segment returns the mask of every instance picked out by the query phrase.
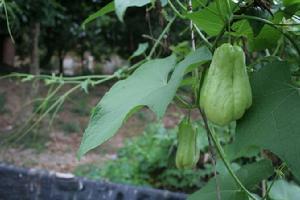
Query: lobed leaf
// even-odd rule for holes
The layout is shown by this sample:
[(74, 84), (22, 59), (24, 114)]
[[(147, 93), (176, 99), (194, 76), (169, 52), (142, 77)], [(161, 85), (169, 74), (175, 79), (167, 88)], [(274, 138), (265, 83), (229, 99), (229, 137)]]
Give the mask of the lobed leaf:
[(238, 121), (236, 138), (231, 147), (237, 153), (242, 152), (244, 149), (258, 147), (272, 151), (274, 153), (282, 159), (290, 168), (293, 174), (300, 180), (300, 155), (299, 157), (300, 147), (299, 143), (300, 139), (300, 101), (299, 88), (295, 88), (291, 83), (290, 78), (289, 64), (286, 62), (275, 61), (262, 68), (262, 69), (255, 73), (251, 79), (253, 90), (253, 105), (241, 120)]
[[(156, 113), (160, 117), (162, 117), (168, 105), (172, 100), (182, 80), (186, 70), (186, 68), (193, 64), (205, 62), (211, 59), (211, 54), (207, 48), (203, 47), (198, 49), (190, 54), (182, 61), (176, 65), (176, 57), (173, 55), (163, 59), (151, 60), (141, 66), (127, 79), (117, 82), (105, 95), (96, 107), (92, 115), (88, 126), (84, 134), (78, 153), (78, 157), (80, 157), (90, 150), (100, 145), (113, 136), (120, 127), (127, 116), (131, 114), (139, 108), (146, 106)], [(170, 81), (168, 78), (173, 69), (174, 71), (171, 76)]]

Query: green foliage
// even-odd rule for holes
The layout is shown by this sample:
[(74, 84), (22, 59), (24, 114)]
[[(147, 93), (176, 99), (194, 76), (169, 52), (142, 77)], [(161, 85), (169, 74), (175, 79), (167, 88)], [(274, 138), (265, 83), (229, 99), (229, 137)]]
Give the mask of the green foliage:
[(133, 58), (141, 55), (144, 54), (147, 49), (149, 45), (148, 43), (140, 43), (138, 47), (134, 53), (133, 53), (131, 57), (130, 55), (130, 59), (131, 59)]
[(35, 23), (39, 23), (43, 26), (54, 26), (55, 24), (55, 19), (60, 16), (60, 15), (63, 10), (61, 6), (56, 0), (42, 1), (35, 0), (28, 3), (28, 1), (24, 0), (14, 0), (14, 3), (10, 5), (12, 5), (10, 15), (11, 13), (14, 17), (13, 30), (18, 33), (21, 34), (23, 33), (20, 31), (30, 31), (31, 26)]
[(114, 6), (114, 2), (112, 1), (102, 8), (88, 17), (89, 18), (86, 18), (82, 24), (83, 27), (85, 27), (85, 25), (89, 23), (97, 18), (98, 18), (107, 14), (115, 10)]
[[(38, 114), (42, 114), (51, 107), (56, 100), (56, 99), (51, 98), (49, 99), (37, 99), (33, 104), (33, 112)], [(50, 114), (52, 114), (56, 111), (52, 110), (52, 111), (48, 113)], [(59, 111), (62, 109), (57, 110)]]
[[(278, 44), (273, 41), (277, 41), (282, 37), (280, 31), (273, 28), (265, 24), (257, 36), (249, 36), (250, 39), (249, 44), (252, 51), (256, 51), (263, 50), (267, 48), (273, 48)], [(279, 12), (277, 12), (274, 16), (272, 21), (273, 23), (277, 23), (281, 22), (283, 17), (283, 13)]]
[(132, 6), (141, 7), (151, 2), (151, 0), (116, 0), (114, 1), (115, 5), (116, 13), (118, 17), (121, 21), (123, 21), (123, 17), (125, 12), (128, 7), (134, 7)]
[(9, 145), (16, 148), (31, 149), (32, 149), (38, 152), (42, 152), (45, 150), (47, 150), (47, 146), (45, 145), (49, 140), (50, 137), (49, 136), (45, 130), (46, 129), (36, 128), (34, 129), (33, 129), (27, 134), (23, 136), (21, 140), (20, 141), (18, 137), (15, 142), (14, 140), (12, 143), (8, 143), (8, 145)]
[(299, 137), (300, 111), (300, 102), (299, 89), (295, 87), (291, 84), (289, 66), (286, 62), (272, 62), (257, 72), (253, 74), (251, 81), (253, 89), (254, 104), (242, 119), (237, 123), (237, 133), (234, 145), (236, 153), (248, 147), (255, 146), (272, 151), (282, 159), (288, 166), (299, 180), (300, 178), (299, 170), (300, 166), (300, 161), (298, 153), (300, 151), (299, 146)]
[[(154, 125), (148, 128), (142, 136), (129, 140), (125, 143), (125, 147), (119, 150), (118, 155), (118, 159), (112, 162), (106, 166), (103, 170), (104, 175), (109, 176), (110, 181), (117, 181), (118, 178), (122, 182), (130, 182), (136, 184), (149, 184), (152, 177), (150, 176), (151, 172), (157, 176), (161, 174), (159, 169), (166, 168), (168, 165), (170, 155), (172, 152), (171, 148), (175, 141), (176, 131), (169, 131), (169, 132), (160, 125)], [(123, 166), (121, 168), (117, 166)]]
[(271, 200), (298, 200), (300, 196), (300, 187), (292, 182), (290, 183), (282, 179), (281, 180), (277, 180), (273, 183), (272, 188), (271, 185), (272, 183), (269, 184), (270, 189), (269, 196)]
[[(194, 52), (193, 52), (182, 61), (175, 66), (176, 62), (176, 58), (174, 55), (163, 59), (158, 59), (149, 61), (140, 67), (127, 79), (119, 82), (112, 87), (109, 92), (105, 95), (97, 106), (93, 113), (88, 127), (85, 132), (80, 148), (77, 155), (80, 157), (90, 150), (101, 144), (114, 135), (128, 115), (132, 114), (132, 110), (135, 111), (142, 106), (147, 106), (160, 117), (163, 115), (168, 105), (173, 98), (179, 85), (185, 73), (186, 68), (193, 64), (206, 62), (211, 59), (211, 55), (207, 48), (201, 48)], [(175, 67), (175, 70), (169, 80), (169, 74)], [(98, 131), (102, 130), (100, 134)]]
[(77, 95), (76, 95), (73, 102), (72, 101), (73, 105), (71, 108), (71, 111), (76, 114), (80, 116), (89, 116), (91, 112), (92, 106), (90, 106), (88, 100), (87, 96)]
[[(144, 185), (167, 189), (178, 191), (183, 191), (187, 192), (192, 191), (200, 187), (204, 184), (204, 177), (213, 172), (210, 164), (203, 169), (191, 170), (180, 170), (176, 168), (174, 160), (175, 160), (175, 155), (177, 128), (167, 130), (160, 124), (152, 124), (148, 126), (143, 134), (134, 138), (126, 140), (125, 146), (118, 150), (117, 159), (105, 163), (103, 167), (91, 166), (82, 166), (76, 169), (75, 173), (78, 175), (82, 175), (98, 179), (104, 178), (114, 182), (138, 185)], [(200, 137), (198, 138), (205, 141), (206, 136)], [(203, 131), (203, 129), (197, 128), (199, 130), (198, 134)], [(201, 150), (204, 150), (206, 146), (202, 146)]]
[[(216, 2), (213, 2), (203, 9), (199, 10), (199, 11), (188, 14), (187, 17), (193, 21), (198, 27), (205, 31), (208, 35), (212, 36), (216, 36), (220, 33), (224, 26), (224, 19), (227, 18), (228, 12), (227, 10), (226, 12), (226, 5), (223, 5), (222, 6), (222, 11), (223, 9), (221, 16), (219, 14), (218, 7)], [(223, 4), (227, 1), (222, 1), (224, 3)]]
[[(202, 0), (185, 1), (119, 0), (93, 7), (91, 2), (82, 3), (79, 7), (70, 0), (59, 3), (64, 8), (69, 8), (71, 13), (63, 12), (66, 18), (55, 17), (58, 29), (64, 30), (57, 41), (58, 33), (54, 31), (43, 30), (45, 43), (60, 46), (56, 49), (51, 47), (60, 54), (75, 47), (77, 51), (82, 53), (86, 47), (93, 48), (94, 52), (103, 52), (97, 44), (118, 44), (124, 55), (140, 56), (146, 52), (148, 46), (136, 35), (149, 29), (151, 34), (146, 36), (155, 42), (148, 56), (137, 64), (127, 69), (122, 69), (113, 75), (93, 82), (83, 81), (72, 89), (87, 89), (90, 84), (99, 84), (115, 78), (123, 79), (124, 75), (129, 77), (116, 83), (95, 108), (78, 152), (79, 157), (112, 137), (126, 119), (138, 110), (145, 106), (151, 109), (158, 117), (162, 117), (167, 107), (176, 95), (180, 106), (190, 111), (195, 108), (202, 114), (204, 126), (197, 127), (200, 140), (196, 141), (202, 151), (207, 151), (207, 143), (205, 132), (209, 135), (223, 164), (218, 163), (217, 168), (221, 191), (219, 195), (224, 199), (259, 199), (255, 193), (260, 191), (255, 187), (261, 180), (269, 178), (274, 171), (270, 162), (257, 155), (263, 150), (267, 150), (279, 157), (279, 162), (285, 162), (296, 179), (300, 180), (299, 139), (300, 124), (299, 83), (299, 63), (300, 49), (299, 44), (300, 0), (273, 0), (247, 0), (243, 1), (219, 0), (210, 1)], [(207, 163), (200, 165), (206, 170), (181, 171), (174, 168), (174, 145), (177, 139), (171, 133), (162, 135), (145, 133), (142, 137), (130, 140), (118, 153), (118, 159), (110, 162), (99, 171), (99, 176), (118, 182), (138, 184), (177, 190), (191, 191), (202, 186), (202, 177), (212, 173), (211, 165)], [(210, 66), (211, 53), (224, 43), (239, 46), (243, 49), (251, 76), (251, 85), (253, 89), (253, 105), (243, 118), (237, 122), (237, 135), (232, 131), (233, 127), (216, 127), (211, 123), (209, 114), (205, 115), (207, 111), (198, 105), (202, 98), (199, 92), (203, 79), (205, 68)], [(22, 8), (22, 11), (30, 10), (37, 5), (44, 7), (37, 12), (27, 17), (32, 22), (39, 22), (51, 26), (51, 23), (43, 23), (44, 18), (48, 22), (61, 11), (52, 6), (53, 0), (45, 3), (36, 2), (28, 7)], [(270, 198), (291, 198), (299, 190), (289, 183), (276, 181), (270, 191)], [(202, 189), (192, 195), (190, 199), (216, 199), (216, 180), (212, 179)], [(79, 29), (83, 18), (82, 11), (91, 13), (99, 10), (84, 22), (85, 24), (101, 16), (89, 29), (92, 33)], [(222, 91), (212, 91), (210, 103), (215, 107), (215, 101), (223, 99), (222, 84), (216, 77), (216, 88)], [(51, 14), (45, 18), (40, 11), (50, 5)], [(181, 98), (182, 93), (175, 94), (178, 88), (188, 91), (185, 98)], [(121, 43), (128, 40), (121, 40), (129, 31), (130, 45)], [(222, 64), (228, 65), (226, 56), (217, 60)], [(77, 40), (60, 43), (71, 35)], [(137, 44), (141, 44), (133, 54), (127, 52), (129, 45), (132, 51), (136, 48)], [(120, 22), (109, 15), (114, 10)], [(153, 18), (159, 26), (157, 29), (152, 29)], [(102, 33), (105, 37), (95, 39), (95, 33)], [(160, 34), (157, 33), (166, 21), (167, 25)], [(186, 41), (187, 37), (191, 37), (192, 49)], [(218, 108), (213, 114), (223, 114), (222, 109)], [(147, 24), (140, 20), (146, 14)], [(245, 67), (245, 63), (235, 62), (236, 65)], [(234, 107), (243, 110), (245, 106), (235, 105)], [(153, 11), (157, 19), (148, 14)], [(226, 155), (223, 149), (222, 144), (226, 145)], [(127, 10), (126, 21), (122, 20)], [(228, 132), (224, 135), (217, 130)], [(242, 94), (246, 89), (236, 92)], [(287, 185), (292, 187), (292, 190), (287, 189)], [(72, 13), (76, 13), (74, 21)], [(32, 16), (40, 17), (32, 20)], [(169, 29), (175, 24), (176, 28)], [(287, 193), (282, 194), (281, 189)], [(228, 145), (233, 140), (232, 144)]]
[[(236, 173), (239, 178), (247, 188), (252, 188), (263, 179), (267, 178), (273, 174), (273, 168), (271, 162), (266, 160), (262, 160), (253, 164), (246, 165), (239, 169)], [(243, 200), (247, 199), (247, 195), (240, 191), (233, 179), (229, 174), (227, 174), (218, 176), (220, 184), (222, 199), (227, 200)], [(191, 195), (188, 199), (191, 200), (210, 200), (216, 198), (216, 191), (215, 193), (216, 183), (215, 178), (207, 183), (202, 189)]]
[(83, 130), (82, 129), (78, 123), (70, 122), (63, 122), (61, 125), (62, 128), (65, 134), (78, 133), (79, 133)]

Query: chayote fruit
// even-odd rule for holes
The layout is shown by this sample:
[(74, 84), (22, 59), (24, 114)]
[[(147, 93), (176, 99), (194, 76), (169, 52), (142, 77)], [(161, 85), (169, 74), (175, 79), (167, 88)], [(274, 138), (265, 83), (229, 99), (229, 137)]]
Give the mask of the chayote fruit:
[(208, 119), (215, 124), (223, 126), (242, 117), (245, 112), (252, 104), (252, 95), (250, 83), (246, 69), (244, 52), (240, 46), (233, 46), (230, 44), (224, 44), (216, 49), (210, 66), (204, 78), (204, 81), (200, 93), (200, 107), (205, 113)]
[(197, 133), (187, 118), (183, 119), (179, 125), (179, 131), (178, 129), (177, 139), (178, 143), (176, 155), (176, 164), (177, 168), (182, 169), (189, 169), (194, 168), (199, 159), (199, 153), (197, 146)]

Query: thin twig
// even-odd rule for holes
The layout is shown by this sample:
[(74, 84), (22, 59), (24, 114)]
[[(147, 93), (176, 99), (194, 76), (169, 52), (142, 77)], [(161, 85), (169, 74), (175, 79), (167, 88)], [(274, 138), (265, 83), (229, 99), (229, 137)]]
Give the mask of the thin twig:
[[(154, 42), (156, 42), (158, 40), (149, 35), (143, 34), (142, 37), (153, 41)], [(165, 44), (162, 44), (164, 43), (160, 41), (159, 44), (162, 46), (160, 47), (167, 48)]]
[(225, 33), (226, 31), (226, 24), (216, 38), (213, 44), (212, 48), (213, 52), (217, 47), (219, 41)]
[(5, 0), (2, 0), (3, 4), (3, 6), (6, 18), (6, 21), (8, 32), (10, 36), (13, 43), (15, 43), (14, 38), (13, 38), (10, 26), (10, 23), (8, 17), (8, 13), (6, 4)]
[[(47, 114), (54, 110), (55, 112), (53, 113), (57, 113), (57, 111), (62, 105), (65, 101), (72, 93), (81, 88), (81, 83), (73, 87), (56, 100), (44, 113), (43, 110), (43, 105), (45, 104), (41, 104), (36, 111), (27, 121), (23, 127), (19, 131), (12, 135), (8, 138), (0, 143), (1, 144), (6, 144), (11, 141), (16, 142), (23, 138), (25, 136), (34, 128), (41, 122), (41, 120), (45, 118)], [(117, 78), (119, 78), (120, 74), (116, 73), (112, 74), (114, 75), (110, 75), (106, 76), (106, 78), (95, 81), (91, 81), (92, 86), (103, 83), (110, 80)], [(141, 65), (147, 61), (145, 60), (141, 60), (141, 61), (128, 68), (123, 71), (128, 73), (132, 71), (133, 71)], [(49, 101), (51, 100), (65, 82), (62, 82), (52, 93), (45, 98), (44, 102)], [(32, 125), (28, 126), (29, 123), (34, 120), (34, 119), (41, 110), (43, 112)], [(55, 115), (52, 115), (53, 119)], [(50, 78), (48, 77), (42, 77), (45, 78)], [(28, 74), (27, 76), (32, 76)], [(84, 79), (82, 82), (85, 81)]]
[(187, 8), (179, 1), (181, 0), (176, 0), (176, 1), (181, 8), (186, 11), (187, 11)]
[(300, 57), (300, 47), (298, 45), (289, 34), (285, 32), (280, 28), (276, 27), (278, 26), (272, 22), (268, 20), (253, 16), (243, 15), (235, 15), (234, 14), (233, 19), (247, 19), (251, 20), (258, 21), (262, 22), (272, 27), (282, 33), (290, 42), (294, 47)]
[[(208, 137), (211, 138), (217, 150), (220, 157), (228, 171), (233, 178), (237, 184), (251, 199), (255, 200), (255, 198), (247, 189), (241, 182), (237, 176), (235, 174), (229, 162), (227, 161), (226, 156), (223, 149), (215, 135), (211, 130), (209, 126), (207, 117), (204, 111), (203, 112), (199, 105), (198, 104), (198, 109), (203, 120)], [(199, 97), (198, 100), (199, 102)], [(200, 89), (198, 90), (200, 91)], [(200, 94), (200, 92), (198, 93)]]
[(212, 45), (210, 43), (201, 31), (196, 24), (193, 24), (194, 27), (196, 31), (207, 47), (211, 50), (212, 50)]
[(213, 166), (214, 170), (214, 174), (216, 185), (217, 200), (221, 200), (221, 194), (220, 190), (221, 190), (220, 186), (220, 182), (217, 175), (216, 162), (216, 153), (214, 148), (213, 147), (214, 145), (212, 143), (211, 138), (212, 140), (211, 135), (212, 135), (208, 124), (208, 121), (204, 112), (199, 108), (199, 111), (203, 119), (205, 128), (207, 133), (207, 136), (209, 144), (209, 149), (212, 159), (211, 159)]
[(148, 56), (147, 55), (147, 60), (150, 60), (155, 52), (155, 51), (161, 40), (162, 40), (164, 36), (169, 30), (174, 21), (175, 21), (176, 17), (173, 17), (169, 22), (162, 32), (159, 37), (156, 41), (151, 50)]
[[(249, 197), (254, 200), (256, 199), (251, 192), (248, 191), (248, 190), (243, 184), (234, 172), (229, 162), (226, 158), (226, 156), (223, 149), (218, 140), (214, 132), (214, 128), (213, 131), (209, 131), (211, 137), (214, 143), (220, 157), (225, 165), (229, 173), (235, 181), (236, 183), (248, 196)], [(203, 111), (203, 113), (205, 117), (205, 113)]]
[(148, 26), (150, 35), (151, 35), (152, 38), (153, 36), (153, 34), (151, 22), (151, 17), (148, 9), (146, 9), (146, 19)]
[(171, 1), (172, 0), (168, 0), (168, 2), (171, 8), (175, 13), (177, 16), (183, 19), (187, 18), (184, 16), (179, 12)]

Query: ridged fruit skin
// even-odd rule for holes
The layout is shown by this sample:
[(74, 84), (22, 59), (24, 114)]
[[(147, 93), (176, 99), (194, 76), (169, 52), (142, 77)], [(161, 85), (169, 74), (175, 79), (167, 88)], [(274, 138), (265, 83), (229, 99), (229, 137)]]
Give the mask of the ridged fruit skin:
[(179, 131), (178, 129), (177, 139), (178, 143), (176, 155), (176, 167), (179, 169), (190, 169), (194, 168), (199, 159), (199, 152), (197, 146), (197, 133), (187, 118), (183, 119), (179, 125)]
[(208, 119), (215, 124), (223, 126), (242, 117), (247, 109), (252, 105), (252, 96), (251, 87), (246, 69), (245, 56), (241, 47), (232, 45), (226, 43), (216, 49), (210, 66), (205, 76), (203, 84), (200, 93), (200, 107), (205, 113)]

